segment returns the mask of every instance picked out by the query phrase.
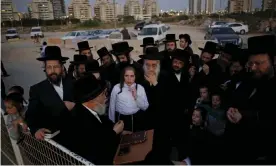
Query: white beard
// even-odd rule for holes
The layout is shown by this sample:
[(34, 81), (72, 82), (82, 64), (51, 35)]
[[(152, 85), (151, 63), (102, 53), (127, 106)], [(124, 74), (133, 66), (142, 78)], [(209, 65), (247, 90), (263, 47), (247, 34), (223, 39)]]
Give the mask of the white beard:
[[(160, 73), (160, 69), (161, 71), (160, 66), (160, 64), (158, 64), (156, 69), (155, 72), (155, 73), (158, 79), (158, 77)], [(148, 70), (145, 64), (143, 66), (144, 73), (148, 73)]]

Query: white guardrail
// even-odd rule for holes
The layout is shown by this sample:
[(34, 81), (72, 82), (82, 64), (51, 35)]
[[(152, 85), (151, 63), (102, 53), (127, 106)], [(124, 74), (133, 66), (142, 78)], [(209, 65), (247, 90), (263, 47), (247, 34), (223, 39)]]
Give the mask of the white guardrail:
[(19, 141), (14, 140), (10, 138), (7, 128), (6, 123), (6, 115), (4, 115), (4, 112), (1, 108), (1, 152), (12, 164), (17, 165), (95, 165), (82, 157), (69, 150), (56, 142), (50, 139), (45, 139), (44, 141), (40, 141), (36, 139), (28, 132), (21, 132)]

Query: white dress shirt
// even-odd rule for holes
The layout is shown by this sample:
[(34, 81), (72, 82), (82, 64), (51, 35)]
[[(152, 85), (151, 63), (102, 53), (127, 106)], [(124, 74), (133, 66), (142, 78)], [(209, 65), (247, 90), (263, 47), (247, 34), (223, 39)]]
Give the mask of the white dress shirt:
[(120, 94), (117, 94), (121, 91), (120, 86), (120, 84), (115, 85), (112, 91), (110, 99), (109, 112), (109, 119), (115, 122), (115, 111), (121, 114), (126, 115), (132, 115), (141, 110), (145, 111), (148, 107), (149, 105), (145, 91), (143, 86), (142, 86), (138, 84), (137, 87), (137, 97), (136, 101), (132, 95), (132, 91), (131, 93), (130, 88), (136, 88), (136, 84), (134, 83), (130, 87), (127, 85), (125, 83)]
[(59, 86), (54, 84), (52, 84), (55, 90), (58, 94), (62, 101), (63, 99), (63, 88), (62, 79)]
[(86, 106), (84, 104), (83, 106), (91, 112), (99, 121), (100, 122), (102, 123), (97, 113)]
[(179, 74), (175, 73), (175, 75), (179, 82), (180, 82), (181, 78), (181, 73), (177, 73)]

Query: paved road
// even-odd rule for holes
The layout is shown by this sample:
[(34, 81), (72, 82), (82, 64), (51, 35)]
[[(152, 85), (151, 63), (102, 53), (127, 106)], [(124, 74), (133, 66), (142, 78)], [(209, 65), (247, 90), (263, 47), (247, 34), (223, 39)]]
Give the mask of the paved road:
[[(30, 86), (44, 79), (45, 79), (45, 75), (42, 69), (42, 63), (37, 61), (36, 59), (39, 55), (39, 49), (40, 45), (34, 43), (29, 39), (27, 40), (22, 40), (10, 43), (6, 42), (2, 43), (2, 47), (1, 52), (3, 62), (6, 69), (11, 76), (6, 78), (3, 78), (7, 88), (8, 88), (14, 85), (18, 85), (22, 86), (25, 90), (25, 96), (28, 100), (28, 93)], [(203, 40), (204, 36), (204, 32), (200, 29), (195, 27), (181, 26), (172, 26), (170, 32), (171, 33), (175, 33), (177, 37), (179, 33), (187, 33), (191, 35), (192, 40)], [(70, 49), (62, 49), (63, 56), (68, 56), (72, 61), (75, 51)], [(58, 32), (54, 33), (45, 33), (46, 38), (50, 36), (60, 37), (67, 32)], [(248, 34), (242, 37), (247, 41)], [(164, 50), (164, 46), (160, 46), (160, 50)], [(67, 65), (68, 68), (68, 62)]]

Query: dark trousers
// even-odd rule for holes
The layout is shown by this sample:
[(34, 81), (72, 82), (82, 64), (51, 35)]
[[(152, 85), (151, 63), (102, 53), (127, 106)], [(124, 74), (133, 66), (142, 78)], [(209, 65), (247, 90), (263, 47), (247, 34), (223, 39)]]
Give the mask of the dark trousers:
[(129, 131), (136, 132), (140, 131), (144, 131), (146, 128), (144, 121), (145, 119), (144, 114), (145, 112), (141, 110), (139, 110), (139, 111), (132, 115), (124, 115), (117, 112), (115, 113), (116, 117), (116, 122), (120, 120), (122, 120), (124, 123), (124, 130)]
[(5, 70), (2, 60), (1, 62), (1, 70), (3, 74), (3, 75), (7, 75), (7, 71)]

